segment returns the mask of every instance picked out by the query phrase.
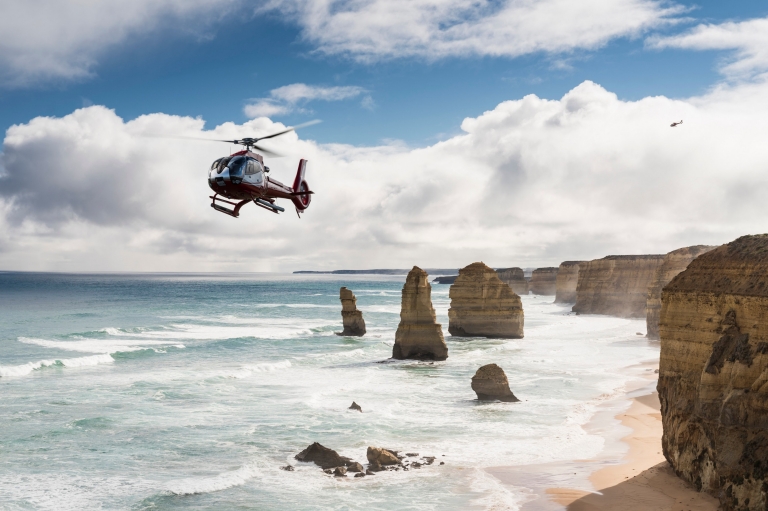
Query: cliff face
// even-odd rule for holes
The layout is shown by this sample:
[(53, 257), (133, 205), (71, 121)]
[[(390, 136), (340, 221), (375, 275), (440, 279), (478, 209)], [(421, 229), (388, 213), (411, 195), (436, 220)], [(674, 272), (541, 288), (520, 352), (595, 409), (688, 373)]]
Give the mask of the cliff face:
[(461, 269), (455, 282), (450, 289), (451, 306), (448, 312), (449, 318), (449, 331), (452, 336), (478, 336), (502, 338), (522, 338), (524, 322), (522, 304), (520, 299), (507, 284), (501, 281), (494, 270), (483, 263), (478, 262)]
[(647, 338), (651, 339), (659, 339), (659, 317), (661, 309), (661, 297), (662, 289), (677, 275), (686, 269), (689, 264), (698, 256), (715, 248), (711, 246), (698, 245), (679, 249), (671, 252), (666, 255), (662, 263), (657, 269), (653, 280), (649, 287), (646, 303)]
[(645, 317), (646, 300), (649, 286), (655, 275), (656, 270), (663, 260), (664, 255), (630, 255), (626, 256), (610, 256), (580, 264), (579, 267), (576, 302), (572, 310), (579, 313), (590, 314), (602, 314), (623, 317), (640, 318)]
[(352, 291), (344, 287), (340, 287), (340, 298), (342, 305), (342, 309), (343, 331), (336, 334), (343, 336), (363, 336), (366, 332), (365, 324), (362, 313), (356, 307), (356, 298)]
[(441, 325), (436, 323), (436, 315), (431, 300), (431, 287), (428, 281), (428, 274), (423, 270), (415, 266), (408, 275), (402, 291), (401, 318), (396, 334), (392, 357), (396, 359), (411, 359), (444, 360), (448, 357), (448, 350), (443, 335)]
[(576, 298), (579, 269), (579, 265), (586, 261), (565, 261), (559, 265), (556, 280), (556, 292), (555, 303), (576, 303)]
[(523, 269), (518, 267), (512, 267), (514, 268), (509, 268), (497, 270), (497, 275), (501, 281), (509, 285), (513, 292), (518, 295), (528, 295), (529, 290), (529, 286), (528, 282), (525, 278)]
[(743, 237), (700, 256), (663, 289), (660, 319), (661, 355), (658, 387), (664, 430), (662, 444), (665, 456), (679, 476), (718, 497), (724, 510), (765, 510), (768, 506), (768, 320), (768, 235)]
[(530, 285), (530, 289), (533, 294), (540, 295), (556, 295), (556, 281), (558, 272), (558, 268), (552, 267), (546, 267), (533, 270)]

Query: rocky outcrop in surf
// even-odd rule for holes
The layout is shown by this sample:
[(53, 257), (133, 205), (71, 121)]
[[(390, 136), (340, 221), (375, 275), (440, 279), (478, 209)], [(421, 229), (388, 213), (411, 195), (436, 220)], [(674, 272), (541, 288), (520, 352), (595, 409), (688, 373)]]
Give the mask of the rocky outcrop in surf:
[(659, 339), (659, 319), (661, 308), (661, 299), (662, 289), (677, 275), (686, 269), (691, 262), (698, 256), (715, 248), (714, 246), (697, 245), (676, 250), (666, 254), (661, 265), (657, 269), (654, 278), (649, 287), (646, 303), (646, 310), (647, 338), (656, 340)]
[(304, 462), (312, 462), (324, 469), (330, 469), (341, 466), (345, 467), (354, 462), (349, 458), (341, 456), (334, 450), (326, 447), (316, 442), (315, 442), (295, 456), (296, 460)]
[(441, 325), (436, 323), (436, 315), (431, 300), (431, 288), (426, 271), (414, 266), (408, 275), (402, 290), (401, 319), (396, 332), (392, 358), (398, 359), (445, 360), (448, 355), (448, 349), (444, 339)]
[(580, 264), (586, 261), (565, 261), (559, 265), (556, 281), (556, 286), (555, 303), (576, 304), (578, 277)]
[(524, 275), (524, 269), (517, 267), (511, 267), (513, 268), (497, 269), (497, 274), (500, 280), (510, 286), (513, 292), (519, 296), (528, 295), (529, 291), (529, 284)]
[(508, 380), (502, 368), (495, 364), (488, 364), (479, 368), (475, 375), (473, 376), (471, 386), (476, 395), (479, 400), (498, 400), (508, 402), (517, 402), (520, 400), (510, 391)]
[(556, 295), (556, 281), (558, 272), (558, 268), (554, 267), (536, 268), (532, 273), (530, 284), (530, 291), (536, 295)]
[(336, 334), (342, 336), (363, 336), (366, 332), (366, 328), (362, 312), (356, 309), (356, 297), (353, 292), (345, 287), (340, 287), (340, 298), (342, 305), (342, 309), (343, 331)]
[(763, 510), (768, 508), (768, 312), (768, 235), (746, 236), (697, 257), (663, 289), (660, 319), (661, 350), (658, 387), (663, 425), (662, 447), (665, 456), (677, 474), (700, 490), (709, 492), (720, 499), (721, 510)]
[(646, 301), (649, 287), (655, 275), (657, 269), (663, 261), (664, 255), (623, 255), (621, 256), (608, 256), (604, 258), (581, 263), (579, 267), (576, 302), (572, 309), (574, 312), (586, 314), (600, 314), (632, 318), (645, 318)]
[(521, 299), (507, 284), (501, 281), (494, 270), (480, 261), (459, 270), (459, 275), (450, 289), (451, 306), (448, 312), (449, 320), (449, 331), (451, 335), (468, 337), (477, 336), (501, 338), (523, 338), (524, 316)]

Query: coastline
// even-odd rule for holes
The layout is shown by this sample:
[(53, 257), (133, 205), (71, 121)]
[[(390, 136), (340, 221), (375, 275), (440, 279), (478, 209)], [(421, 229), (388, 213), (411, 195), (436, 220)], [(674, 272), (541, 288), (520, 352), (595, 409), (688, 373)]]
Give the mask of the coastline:
[[(606, 405), (606, 410), (598, 411), (584, 428), (591, 433), (604, 436), (606, 444), (601, 454), (593, 459), (517, 467), (492, 467), (487, 471), (503, 483), (511, 486), (532, 488), (531, 499), (522, 506), (522, 511), (584, 511), (588, 510), (625, 511), (717, 511), (718, 500), (705, 493), (700, 493), (675, 475), (663, 456), (661, 446), (662, 426), (658, 396), (655, 391), (658, 363), (639, 365), (644, 382), (625, 391), (623, 396)], [(629, 429), (629, 433), (617, 439), (615, 435), (617, 423)]]

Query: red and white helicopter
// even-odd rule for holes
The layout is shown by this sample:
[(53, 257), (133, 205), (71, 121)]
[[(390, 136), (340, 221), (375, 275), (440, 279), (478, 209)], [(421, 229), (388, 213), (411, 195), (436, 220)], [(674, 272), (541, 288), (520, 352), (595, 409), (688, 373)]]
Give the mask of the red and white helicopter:
[[(274, 213), (285, 212), (284, 208), (274, 203), (277, 198), (292, 200), (298, 216), (309, 207), (312, 193), (305, 179), (307, 160), (302, 158), (299, 162), (297, 172), (291, 188), (267, 175), (271, 169), (264, 164), (262, 155), (251, 150), (255, 149), (269, 156), (281, 156), (258, 145), (259, 141), (276, 137), (303, 127), (321, 122), (316, 120), (296, 126), (262, 137), (218, 141), (241, 145), (246, 149), (215, 160), (211, 166), (208, 179), (209, 187), (214, 191), (211, 206), (215, 210), (237, 218), (240, 210), (246, 204), (251, 202)], [(220, 203), (233, 206), (232, 210)]]

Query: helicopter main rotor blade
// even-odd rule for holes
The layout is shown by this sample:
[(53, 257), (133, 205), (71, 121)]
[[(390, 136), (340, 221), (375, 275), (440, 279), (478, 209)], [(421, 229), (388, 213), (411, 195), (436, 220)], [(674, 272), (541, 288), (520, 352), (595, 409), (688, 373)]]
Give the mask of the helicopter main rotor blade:
[(287, 128), (285, 130), (269, 135), (261, 137), (254, 138), (254, 141), (257, 141), (276, 137), (277, 136), (305, 127), (317, 124), (323, 121), (317, 119), (299, 125)]
[(282, 157), (286, 155), (280, 153), (269, 150), (261, 146), (254, 144), (253, 149), (257, 150), (267, 156), (274, 157)]

